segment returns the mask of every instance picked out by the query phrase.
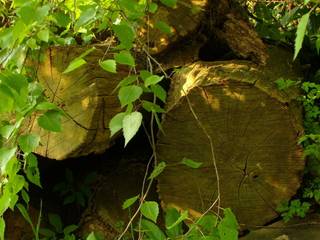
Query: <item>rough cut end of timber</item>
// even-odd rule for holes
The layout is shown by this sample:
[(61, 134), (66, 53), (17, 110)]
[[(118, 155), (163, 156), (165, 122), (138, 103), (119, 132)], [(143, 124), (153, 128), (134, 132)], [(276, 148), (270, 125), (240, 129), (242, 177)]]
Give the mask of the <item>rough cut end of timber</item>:
[(61, 160), (71, 157), (76, 157), (90, 154), (91, 153), (102, 153), (110, 144), (110, 133), (108, 127), (108, 122), (116, 113), (120, 112), (120, 108), (116, 94), (113, 91), (120, 80), (128, 74), (128, 69), (119, 67), (117, 74), (108, 73), (100, 67), (98, 61), (103, 58), (106, 59), (110, 57), (110, 53), (105, 55), (106, 47), (98, 47), (91, 53), (84, 58), (88, 63), (67, 74), (62, 74), (72, 60), (82, 54), (86, 49), (83, 47), (68, 47), (56, 47), (48, 49), (45, 55), (45, 61), (38, 66), (37, 74), (39, 81), (45, 89), (45, 94), (50, 102), (54, 102), (64, 110), (67, 116), (62, 119), (62, 132), (50, 132), (40, 129), (37, 124), (36, 118), (31, 119), (29, 126), (32, 132), (40, 133), (41, 139), (41, 145), (35, 152), (39, 154), (52, 159)]
[[(293, 79), (294, 74), (282, 50), (275, 49), (276, 55), (269, 58), (280, 62), (269, 62), (266, 67), (258, 68), (253, 64), (246, 61), (200, 62), (187, 66), (174, 76), (167, 111), (162, 124), (164, 134), (160, 133), (157, 145), (159, 161), (167, 162), (167, 168), (159, 177), (158, 190), (164, 206), (170, 205), (189, 210), (196, 216), (206, 211), (217, 198), (217, 177), (215, 171), (213, 158), (216, 162), (220, 184), (221, 207), (231, 207), (237, 216), (243, 230), (249, 225), (263, 225), (277, 216), (275, 209), (281, 201), (290, 199), (296, 192), (300, 184), (300, 179), (304, 166), (301, 147), (297, 145), (297, 139), (303, 130), (301, 126), (301, 113), (293, 99), (297, 93), (293, 89), (290, 94), (277, 90), (274, 81), (280, 77)], [(185, 158), (203, 163), (199, 169), (193, 169), (180, 163)], [(193, 110), (199, 121), (195, 120)], [(211, 147), (209, 138), (213, 141)], [(274, 63), (278, 69), (273, 68)]]
[[(159, 3), (159, 7), (156, 13), (150, 16), (150, 20), (146, 22), (147, 27), (141, 30), (141, 34), (145, 37), (143, 37), (148, 44), (149, 50), (151, 54), (156, 54), (161, 52), (180, 39), (190, 34), (195, 32), (199, 27), (203, 19), (204, 21), (205, 12), (208, 7), (208, 0), (189, 0), (185, 1), (177, 1), (177, 7), (171, 8), (164, 6)], [(159, 30), (158, 26), (163, 22), (171, 27), (171, 34), (165, 33)]]
[(261, 229), (252, 231), (246, 236), (239, 240), (313, 240), (320, 239), (320, 218), (319, 214), (315, 214), (308, 216), (304, 219), (294, 219), (286, 223), (282, 221), (266, 226)]

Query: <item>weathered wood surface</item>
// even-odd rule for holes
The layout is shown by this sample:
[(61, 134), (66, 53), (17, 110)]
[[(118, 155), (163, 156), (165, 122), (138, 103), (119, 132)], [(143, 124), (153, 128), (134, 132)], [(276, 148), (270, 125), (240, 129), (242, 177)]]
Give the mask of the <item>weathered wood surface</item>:
[[(250, 225), (262, 225), (277, 216), (275, 209), (278, 204), (294, 195), (300, 184), (300, 179), (304, 166), (301, 147), (297, 145), (297, 137), (302, 134), (301, 119), (301, 112), (294, 102), (297, 92), (282, 92), (277, 90), (274, 81), (282, 77), (286, 79), (297, 79), (297, 75), (294, 70), (295, 66), (291, 65), (291, 55), (280, 49), (271, 50), (269, 61), (265, 67), (261, 67), (246, 61), (204, 62), (198, 62), (184, 68), (174, 76), (168, 100), (167, 111), (162, 124), (164, 134), (160, 133), (157, 144), (158, 160), (167, 162), (167, 168), (159, 177), (158, 189), (160, 197), (164, 206), (172, 205), (190, 210), (192, 214), (197, 215), (207, 210), (217, 196), (217, 178), (213, 164), (212, 150), (214, 154), (220, 181), (221, 207), (230, 207), (236, 214), (243, 229)], [(199, 169), (193, 169), (180, 164), (183, 157), (204, 163)], [(210, 145), (209, 139), (206, 134), (212, 139), (213, 150)], [(199, 121), (193, 116), (192, 109), (195, 113)], [(199, 126), (200, 121), (203, 127)]]
[(85, 155), (92, 153), (102, 153), (110, 144), (110, 133), (108, 127), (108, 122), (116, 113), (120, 112), (120, 105), (114, 90), (121, 79), (128, 75), (129, 70), (125, 67), (118, 65), (118, 73), (116, 74), (106, 72), (98, 64), (99, 59), (106, 59), (111, 57), (111, 53), (106, 54), (107, 46), (103, 47), (98, 47), (91, 53), (85, 57), (87, 64), (67, 74), (62, 74), (72, 60), (82, 54), (86, 49), (82, 47), (55, 47), (48, 49), (45, 54), (44, 62), (37, 66), (37, 76), (39, 81), (45, 89), (45, 94), (50, 102), (54, 102), (64, 110), (67, 116), (62, 121), (62, 132), (50, 132), (42, 130), (38, 127), (35, 118), (31, 119), (29, 124), (30, 130), (41, 134), (41, 145), (35, 152), (46, 157), (58, 160)]
[(273, 224), (263, 227), (260, 229), (251, 232), (246, 236), (239, 239), (242, 240), (316, 240), (320, 239), (320, 216), (317, 214), (313, 214), (308, 216), (304, 219), (294, 219), (285, 224), (282, 220)]

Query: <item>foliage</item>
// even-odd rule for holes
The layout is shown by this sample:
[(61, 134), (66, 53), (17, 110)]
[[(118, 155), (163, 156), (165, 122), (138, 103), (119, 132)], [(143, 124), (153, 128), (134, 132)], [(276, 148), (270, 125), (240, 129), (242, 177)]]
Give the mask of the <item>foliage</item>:
[(305, 217), (311, 205), (310, 203), (306, 202), (302, 202), (298, 199), (294, 200), (293, 199), (290, 203), (288, 202), (282, 203), (277, 209), (278, 213), (279, 211), (285, 222), (289, 221), (291, 219), (295, 216), (302, 217), (302, 218)]
[(82, 207), (86, 206), (87, 201), (91, 195), (91, 185), (96, 181), (97, 175), (97, 173), (93, 172), (87, 175), (83, 180), (84, 181), (75, 181), (72, 171), (66, 168), (65, 173), (65, 181), (56, 184), (53, 189), (54, 192), (58, 192), (59, 194), (63, 199), (63, 205), (76, 204)]

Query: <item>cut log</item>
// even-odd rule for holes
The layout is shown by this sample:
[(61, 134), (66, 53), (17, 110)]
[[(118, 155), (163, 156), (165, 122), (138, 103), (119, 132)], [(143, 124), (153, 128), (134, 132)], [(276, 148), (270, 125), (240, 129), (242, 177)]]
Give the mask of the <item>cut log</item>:
[[(270, 56), (268, 64), (263, 68), (246, 61), (197, 62), (182, 69), (174, 77), (169, 95), (167, 110), (162, 125), (164, 133), (159, 133), (157, 145), (158, 159), (167, 163), (167, 169), (159, 176), (158, 191), (164, 207), (170, 205), (189, 210), (196, 216), (206, 211), (217, 198), (217, 180), (219, 176), (221, 207), (231, 207), (236, 214), (243, 229), (248, 225), (262, 225), (277, 216), (275, 209), (281, 201), (290, 199), (296, 192), (300, 184), (300, 179), (304, 166), (301, 147), (297, 145), (297, 137), (302, 134), (301, 112), (294, 100), (298, 93), (294, 89), (286, 92), (277, 90), (274, 81), (280, 78), (296, 80), (298, 75), (293, 71), (295, 67), (290, 62), (293, 56), (280, 49), (270, 49)], [(203, 163), (199, 169), (193, 169), (180, 163), (184, 158)], [(217, 164), (218, 177), (215, 171), (214, 162)], [(212, 210), (216, 211), (217, 203)]]
[(239, 240), (311, 240), (320, 239), (320, 216), (317, 214), (313, 214), (308, 216), (304, 219), (294, 219), (285, 224), (282, 220), (271, 225), (266, 226), (260, 228), (262, 229), (255, 230), (251, 232), (246, 236)]
[[(177, 1), (176, 6), (172, 8), (165, 6), (160, 3), (157, 12), (153, 15), (151, 15), (149, 20), (146, 20), (146, 27), (141, 30), (140, 33), (143, 37), (145, 43), (146, 41), (148, 46), (151, 54), (155, 54), (159, 53), (163, 51), (176, 42), (182, 38), (195, 32), (199, 28), (201, 23), (205, 20), (205, 12), (208, 8), (209, 0), (188, 0), (186, 1)], [(167, 33), (161, 30), (164, 23), (168, 25), (170, 28), (171, 33)]]
[(41, 137), (41, 145), (35, 152), (41, 155), (53, 159), (60, 160), (72, 157), (76, 157), (93, 153), (102, 153), (110, 144), (110, 133), (108, 127), (109, 120), (117, 113), (120, 112), (120, 105), (114, 90), (121, 79), (128, 75), (129, 70), (125, 67), (119, 65), (116, 74), (106, 72), (100, 67), (98, 61), (103, 58), (105, 59), (110, 58), (111, 53), (105, 54), (107, 47), (98, 47), (91, 53), (84, 58), (88, 63), (67, 74), (63, 73), (71, 61), (82, 54), (86, 49), (82, 47), (69, 47), (58, 47), (50, 48), (45, 54), (44, 62), (39, 65), (37, 71), (37, 76), (39, 81), (45, 90), (45, 94), (51, 102), (55, 103), (65, 111), (66, 116), (62, 121), (62, 132), (50, 132), (42, 130), (38, 127), (35, 116), (31, 119), (29, 125), (31, 131), (39, 133)]

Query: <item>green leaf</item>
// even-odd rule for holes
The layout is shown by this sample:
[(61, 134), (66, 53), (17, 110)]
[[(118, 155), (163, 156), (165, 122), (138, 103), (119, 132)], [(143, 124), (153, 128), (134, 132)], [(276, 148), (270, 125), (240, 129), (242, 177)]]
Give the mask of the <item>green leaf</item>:
[(238, 240), (238, 224), (235, 216), (229, 208), (225, 208), (227, 209), (224, 209), (224, 216), (222, 220), (220, 222), (218, 226), (218, 229), (220, 237), (223, 240)]
[(25, 172), (26, 170), (26, 175), (29, 181), (41, 188), (40, 177), (40, 172), (38, 166), (38, 162), (36, 156), (33, 154), (28, 154), (25, 160), (26, 162), (26, 167)]
[(21, 214), (27, 222), (31, 225), (33, 225), (32, 221), (26, 209), (22, 204), (19, 203), (16, 205), (19, 210)]
[(145, 201), (141, 206), (141, 211), (142, 215), (148, 219), (149, 219), (156, 223), (159, 213), (159, 207), (157, 202), (153, 201)]
[(22, 198), (27, 205), (28, 205), (29, 201), (30, 203), (30, 198), (27, 192), (23, 189), (21, 192), (21, 194)]
[(39, 136), (35, 134), (25, 134), (27, 135), (23, 135), (19, 136), (18, 140), (19, 146), (24, 153), (30, 153), (34, 151), (38, 146), (40, 141), (40, 136)]
[(75, 24), (75, 29), (77, 29), (77, 30), (82, 26), (86, 25), (87, 24), (94, 20), (96, 16), (96, 8), (92, 7), (91, 7), (82, 12), (79, 18)]
[(2, 87), (0, 84), (0, 98), (2, 103), (0, 105), (0, 113), (3, 113), (8, 112), (8, 113), (12, 111), (14, 107), (14, 102), (13, 98), (12, 98), (10, 93), (6, 87), (2, 85)]
[(146, 235), (147, 235), (150, 240), (166, 240), (166, 236), (165, 235), (160, 229), (157, 225), (150, 221), (143, 219), (141, 221), (141, 227), (142, 231), (144, 231)]
[(182, 212), (180, 216), (180, 213), (178, 219), (170, 225), (168, 226), (167, 224), (166, 227), (169, 231), (170, 230), (174, 228), (180, 224), (181, 223), (188, 218), (188, 211), (186, 210)]
[(162, 113), (163, 113), (166, 111), (163, 109), (158, 105), (154, 103), (147, 101), (143, 100), (143, 105), (142, 103), (143, 108), (149, 112)]
[(177, 2), (177, 0), (160, 0), (161, 3), (168, 7), (174, 8), (176, 6)]
[(41, 228), (39, 232), (40, 232), (40, 234), (46, 237), (53, 238), (55, 237), (56, 233), (53, 231), (47, 228)]
[(86, 239), (87, 240), (98, 240), (95, 236), (94, 232), (91, 232)]
[(70, 63), (66, 69), (63, 73), (65, 74), (75, 70), (76, 69), (87, 63), (83, 58), (77, 58), (72, 61)]
[(307, 26), (309, 19), (310, 14), (308, 11), (308, 13), (303, 15), (300, 20), (298, 25), (296, 34), (295, 45), (294, 58), (292, 59), (296, 59), (296, 58), (298, 54), (301, 49), (302, 45), (305, 35)]
[(198, 162), (191, 159), (186, 158), (182, 158), (184, 159), (180, 162), (183, 164), (191, 168), (197, 169), (197, 168), (201, 167), (202, 163), (203, 164), (202, 162)]
[(218, 221), (218, 217), (212, 214), (205, 214), (207, 215), (203, 216), (197, 220), (196, 224), (202, 227), (202, 231), (206, 232), (204, 233), (210, 235), (214, 234), (214, 231), (218, 230), (216, 228)]
[(129, 141), (133, 138), (139, 129), (141, 125), (142, 121), (142, 114), (139, 112), (133, 112), (131, 113), (126, 115), (123, 120), (123, 133), (125, 140), (125, 146), (127, 145)]
[(1, 127), (0, 130), (0, 134), (3, 138), (8, 139), (16, 128), (15, 125), (5, 125)]
[(58, 233), (64, 232), (63, 231), (61, 217), (59, 215), (51, 213), (49, 213), (48, 216), (49, 222), (55, 229)]
[(163, 76), (160, 76), (162, 77), (155, 75), (151, 75), (153, 76), (149, 76), (148, 79), (147, 77), (144, 83), (145, 87), (147, 87), (151, 85), (154, 85), (161, 81), (163, 78)]
[(62, 131), (61, 124), (61, 119), (62, 115), (59, 111), (53, 110), (49, 110), (38, 118), (38, 122), (39, 126), (47, 130), (55, 132), (59, 132)]
[(151, 89), (155, 96), (161, 100), (161, 101), (165, 103), (166, 102), (166, 98), (167, 96), (166, 92), (160, 85), (156, 84), (157, 85), (151, 85)]
[(139, 198), (139, 195), (137, 195), (133, 197), (125, 200), (122, 206), (122, 209), (126, 209), (133, 205)]
[(123, 107), (137, 100), (142, 95), (143, 91), (141, 87), (137, 86), (124, 86), (126, 87), (121, 87), (118, 94), (118, 97), (120, 101), (121, 105), (121, 107)]
[(155, 13), (157, 11), (158, 7), (158, 5), (156, 3), (152, 2), (149, 4), (149, 9), (148, 9), (150, 13)]
[(16, 147), (12, 148), (6, 148), (2, 147), (4, 148), (0, 148), (0, 160), (1, 172), (2, 174), (6, 172), (7, 165), (11, 159), (15, 157), (16, 152), (17, 148)]
[(172, 28), (166, 23), (162, 21), (158, 21), (155, 23), (155, 27), (161, 31), (162, 32), (168, 35), (172, 35), (173, 33)]
[(65, 227), (63, 231), (64, 235), (68, 235), (75, 231), (77, 228), (78, 230), (78, 226), (76, 225), (70, 225), (66, 227)]
[(116, 61), (112, 59), (108, 59), (110, 60), (106, 60), (102, 62), (99, 62), (99, 64), (103, 70), (104, 69), (106, 71), (113, 73), (117, 73), (116, 66)]
[(59, 110), (59, 109), (56, 104), (50, 102), (46, 102), (47, 101), (43, 102), (40, 102), (36, 107), (37, 110), (43, 110), (41, 111), (48, 110)]
[(163, 162), (161, 162), (155, 166), (154, 170), (153, 170), (148, 179), (153, 179), (160, 175), (164, 170), (166, 167), (166, 163), (162, 161)]
[(44, 42), (48, 42), (49, 38), (49, 30), (47, 29), (43, 29), (45, 30), (40, 30), (37, 34), (37, 36), (40, 40)]
[(66, 28), (71, 21), (71, 18), (66, 14), (62, 12), (56, 12), (58, 13), (53, 13), (53, 16), (57, 25), (57, 26), (61, 27)]
[[(175, 239), (175, 237), (179, 236), (183, 234), (182, 223), (183, 222), (177, 223), (176, 223), (180, 216), (180, 213), (174, 208), (169, 208), (166, 210), (165, 217), (165, 224), (167, 231), (166, 229), (167, 234), (170, 238)], [(175, 224), (175, 226), (172, 225)], [(170, 229), (167, 228), (171, 227), (170, 228)]]
[(3, 240), (4, 240), (5, 226), (5, 222), (3, 216), (1, 216), (0, 219), (0, 239)]
[(125, 65), (130, 65), (128, 66), (134, 67), (135, 65), (135, 61), (133, 57), (130, 52), (126, 50), (123, 50), (119, 53), (115, 54), (114, 60), (115, 59), (117, 63)]
[(317, 35), (317, 38), (315, 43), (316, 47), (317, 53), (319, 56), (320, 48), (320, 35)]
[(111, 133), (110, 137), (114, 136), (114, 134), (118, 132), (118, 131), (122, 129), (123, 125), (123, 119), (127, 114), (128, 113), (124, 113), (122, 112), (117, 114), (110, 120), (109, 124), (109, 128), (111, 132)]
[(135, 33), (132, 27), (126, 22), (122, 22), (118, 25), (113, 25), (113, 30), (118, 39), (120, 40), (121, 46), (125, 47), (127, 49), (131, 49), (133, 45), (133, 42), (135, 38)]

